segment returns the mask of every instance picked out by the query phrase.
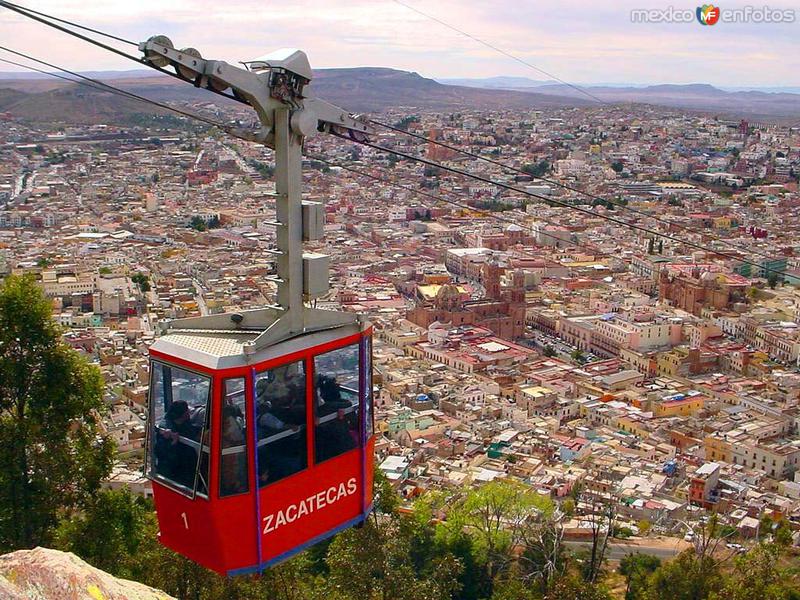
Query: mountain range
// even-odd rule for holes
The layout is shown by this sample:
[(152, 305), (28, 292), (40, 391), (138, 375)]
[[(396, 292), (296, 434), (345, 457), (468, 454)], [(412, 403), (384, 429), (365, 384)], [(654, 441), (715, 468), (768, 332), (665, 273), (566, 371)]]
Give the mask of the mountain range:
[(481, 79), (440, 79), (441, 83), (494, 90), (501, 89), (519, 91), (529, 91), (545, 95), (555, 95), (562, 97), (580, 98), (611, 103), (639, 103), (733, 115), (747, 118), (776, 119), (800, 120), (800, 92), (800, 88), (773, 88), (769, 90), (724, 90), (708, 84), (666, 84), (643, 86), (619, 84), (611, 85), (573, 86), (550, 80), (536, 80), (523, 77), (492, 77)]
[[(355, 112), (380, 112), (387, 109), (452, 111), (472, 108), (482, 110), (525, 109), (595, 105), (599, 102), (648, 104), (718, 114), (737, 118), (800, 121), (800, 93), (748, 91), (725, 91), (707, 84), (675, 85), (668, 84), (639, 87), (594, 86), (579, 89), (556, 82), (517, 77), (495, 77), (484, 79), (432, 80), (417, 73), (377, 67), (318, 69), (311, 86), (316, 95)], [(0, 73), (0, 110), (29, 120), (73, 123), (126, 122), (132, 115), (162, 113), (160, 109), (135, 101), (38, 74)], [(201, 102), (226, 103), (230, 101), (197, 88), (188, 83), (149, 71), (95, 72), (88, 75), (128, 91), (163, 102)]]

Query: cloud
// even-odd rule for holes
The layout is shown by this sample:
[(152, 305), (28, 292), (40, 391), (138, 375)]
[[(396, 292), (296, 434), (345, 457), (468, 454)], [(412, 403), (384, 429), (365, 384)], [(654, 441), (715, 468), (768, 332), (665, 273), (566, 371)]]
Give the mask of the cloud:
[[(426, 76), (477, 77), (512, 75), (542, 79), (546, 76), (391, 0), (301, 0), (289, 3), (266, 0), (193, 1), (171, 0), (100, 1), (96, 0), (30, 0), (28, 6), (138, 41), (157, 33), (171, 36), (177, 47), (194, 46), (206, 56), (237, 62), (283, 47), (304, 48), (314, 67), (384, 66), (416, 71)], [(567, 81), (579, 83), (618, 82), (646, 83), (703, 81), (720, 85), (774, 86), (791, 83), (800, 66), (796, 40), (800, 21), (782, 25), (721, 23), (711, 28), (696, 24), (632, 24), (629, 11), (639, 8), (665, 8), (667, 2), (571, 0), (544, 2), (529, 0), (457, 0), (402, 0), (436, 18), (481, 39)], [(71, 68), (87, 70), (131, 68), (135, 65), (6, 11), (0, 11), (0, 36), (4, 44)], [(790, 2), (770, 1), (770, 8), (794, 8)], [(694, 10), (694, 5), (679, 6), (675, 7)], [(725, 3), (725, 9), (740, 5)], [(122, 48), (137, 53), (133, 47)]]

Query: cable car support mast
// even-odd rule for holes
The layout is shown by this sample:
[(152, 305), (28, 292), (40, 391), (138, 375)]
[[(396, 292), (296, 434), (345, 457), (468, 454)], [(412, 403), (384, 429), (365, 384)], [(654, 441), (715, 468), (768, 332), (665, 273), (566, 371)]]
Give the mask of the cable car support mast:
[(159, 69), (172, 64), (180, 76), (198, 87), (221, 93), (230, 88), (235, 98), (253, 106), (261, 123), (261, 128), (254, 131), (227, 126), (224, 131), (243, 140), (261, 143), (273, 149), (275, 154), (277, 269), (277, 305), (235, 313), (178, 319), (167, 324), (171, 332), (209, 330), (262, 331), (255, 339), (245, 344), (245, 352), (250, 354), (281, 341), (309, 332), (362, 323), (356, 314), (309, 307), (306, 302), (325, 295), (329, 288), (328, 272), (329, 256), (303, 252), (303, 242), (321, 239), (324, 227), (324, 208), (322, 204), (302, 201), (302, 148), (305, 139), (321, 131), (363, 142), (376, 131), (372, 125), (340, 108), (311, 95), (309, 87), (313, 74), (306, 55), (302, 51), (285, 49), (242, 64), (245, 68), (236, 67), (223, 61), (203, 59), (194, 48), (176, 50), (167, 36), (155, 36), (139, 45), (147, 63)]

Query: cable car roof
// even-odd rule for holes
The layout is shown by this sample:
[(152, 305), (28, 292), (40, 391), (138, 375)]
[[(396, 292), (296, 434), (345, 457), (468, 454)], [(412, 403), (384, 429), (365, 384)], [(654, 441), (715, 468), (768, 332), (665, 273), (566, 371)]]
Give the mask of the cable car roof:
[(218, 370), (252, 365), (316, 346), (328, 343), (360, 332), (359, 324), (353, 324), (309, 333), (264, 348), (252, 354), (245, 353), (245, 344), (256, 339), (262, 331), (212, 330), (183, 330), (166, 334), (157, 339), (151, 347), (153, 351), (178, 358), (211, 369)]

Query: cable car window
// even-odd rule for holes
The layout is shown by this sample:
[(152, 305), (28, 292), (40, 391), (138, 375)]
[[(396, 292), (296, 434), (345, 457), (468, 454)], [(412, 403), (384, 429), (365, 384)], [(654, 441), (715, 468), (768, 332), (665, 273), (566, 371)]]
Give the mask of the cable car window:
[(209, 377), (157, 362), (152, 362), (151, 387), (150, 475), (171, 484), (184, 494), (190, 495), (194, 492), (207, 498), (208, 488), (210, 422), (210, 397), (211, 381)]
[(342, 454), (359, 446), (358, 410), (359, 396), (359, 348), (357, 344), (319, 355), (314, 358), (315, 435), (315, 456), (318, 463)]
[(258, 441), (257, 446), (257, 460), (259, 487), (269, 484), (304, 470), (308, 465), (307, 449), (306, 406), (306, 377), (304, 361), (298, 361), (256, 374), (256, 411)]
[(234, 378), (223, 381), (223, 390), (222, 407), (220, 427), (221, 431), (220, 492), (221, 497), (244, 493), (249, 491), (246, 418), (245, 383), (245, 378)]
[(371, 337), (367, 337), (364, 341), (365, 354), (364, 358), (365, 370), (365, 402), (364, 413), (366, 437), (369, 438), (373, 433), (373, 387), (372, 364), (372, 341)]

